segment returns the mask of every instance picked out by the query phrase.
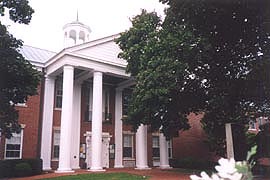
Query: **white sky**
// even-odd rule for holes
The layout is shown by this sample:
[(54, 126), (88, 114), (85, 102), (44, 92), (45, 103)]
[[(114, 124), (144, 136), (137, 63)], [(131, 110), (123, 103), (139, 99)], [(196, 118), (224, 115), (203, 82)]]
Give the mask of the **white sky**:
[(128, 29), (131, 25), (129, 18), (133, 17), (141, 12), (141, 9), (145, 9), (148, 11), (156, 11), (159, 15), (163, 16), (163, 10), (165, 6), (156, 0), (29, 0), (31, 6), (35, 11), (35, 12), (29, 25), (14, 24), (6, 18), (0, 17), (1, 22), (7, 25), (10, 25), (8, 29), (15, 37), (23, 40), (25, 44), (58, 52), (63, 48), (63, 33), (62, 28), (65, 24), (76, 20), (77, 8), (79, 12), (79, 21), (89, 26), (92, 31), (90, 40), (122, 32)]

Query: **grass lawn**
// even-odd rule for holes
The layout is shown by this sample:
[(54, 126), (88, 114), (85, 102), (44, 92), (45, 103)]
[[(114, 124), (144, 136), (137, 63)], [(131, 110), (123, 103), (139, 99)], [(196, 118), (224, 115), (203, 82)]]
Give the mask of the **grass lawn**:
[(76, 175), (64, 176), (52, 178), (44, 179), (42, 180), (146, 180), (150, 178), (144, 176), (134, 175), (126, 173), (103, 173), (99, 174), (93, 173), (91, 174), (86, 174)]

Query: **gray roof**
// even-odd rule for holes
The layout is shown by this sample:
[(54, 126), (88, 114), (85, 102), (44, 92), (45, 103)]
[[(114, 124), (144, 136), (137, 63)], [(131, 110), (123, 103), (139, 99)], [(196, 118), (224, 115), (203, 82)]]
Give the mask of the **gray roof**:
[(33, 63), (43, 64), (48, 61), (51, 57), (53, 57), (56, 53), (51, 51), (34, 47), (26, 45), (23, 45), (20, 51), (23, 56), (29, 61)]

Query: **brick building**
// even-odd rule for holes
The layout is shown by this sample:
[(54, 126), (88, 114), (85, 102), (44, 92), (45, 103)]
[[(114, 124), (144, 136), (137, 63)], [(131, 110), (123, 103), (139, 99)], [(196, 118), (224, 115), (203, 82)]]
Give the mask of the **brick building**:
[(203, 141), (205, 136), (201, 129), (199, 121), (201, 117), (193, 114), (190, 115), (191, 130), (184, 132), (179, 132), (180, 136), (169, 141), (166, 140), (162, 133), (157, 132), (153, 133), (149, 127), (141, 125), (135, 134), (131, 127), (123, 124), (121, 118), (126, 112), (131, 89), (134, 82), (125, 71), (126, 61), (117, 57), (120, 50), (113, 40), (120, 35), (115, 35), (95, 40), (89, 42), (90, 28), (77, 20), (64, 26), (64, 39), (65, 49), (57, 53), (25, 45), (20, 52), (45, 75), (40, 85), (38, 95), (30, 97), (26, 103), (17, 105), (19, 112), (19, 122), (22, 126), (21, 134), (14, 134), (11, 139), (0, 138), (0, 159), (28, 158), (41, 157), (43, 161), (43, 170), (49, 170), (53, 169), (59, 172), (68, 172), (74, 169), (87, 168), (93, 171), (101, 171), (109, 167), (119, 168), (124, 167), (134, 167), (140, 169), (146, 169), (153, 166), (158, 166), (162, 168), (169, 168), (169, 158), (194, 157), (208, 159), (212, 157)]

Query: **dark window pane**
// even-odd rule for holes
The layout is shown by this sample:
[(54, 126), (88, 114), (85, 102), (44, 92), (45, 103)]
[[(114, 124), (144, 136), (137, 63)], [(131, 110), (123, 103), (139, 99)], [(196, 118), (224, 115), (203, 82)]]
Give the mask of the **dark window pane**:
[(128, 157), (132, 158), (132, 147), (123, 147), (123, 157)]
[(62, 106), (62, 96), (57, 96), (56, 99), (56, 106), (57, 108), (61, 108)]
[(168, 148), (168, 157), (171, 158), (172, 156), (171, 152), (171, 148)]
[(54, 150), (53, 148), (54, 152), (53, 150), (54, 154), (53, 152), (53, 158), (59, 158), (59, 146), (58, 145), (54, 145)]
[(20, 152), (18, 151), (14, 151), (14, 156), (12, 157), (20, 157)]
[(7, 150), (13, 150), (14, 149), (14, 145), (12, 144), (7, 144), (6, 147)]
[(160, 149), (158, 148), (152, 148), (152, 151), (153, 155), (152, 153), (153, 157), (160, 157)]
[(14, 145), (14, 150), (20, 150), (20, 146), (21, 145), (18, 144)]
[(13, 157), (18, 158), (20, 157), (20, 151), (6, 151), (6, 157), (9, 158), (15, 158)]

